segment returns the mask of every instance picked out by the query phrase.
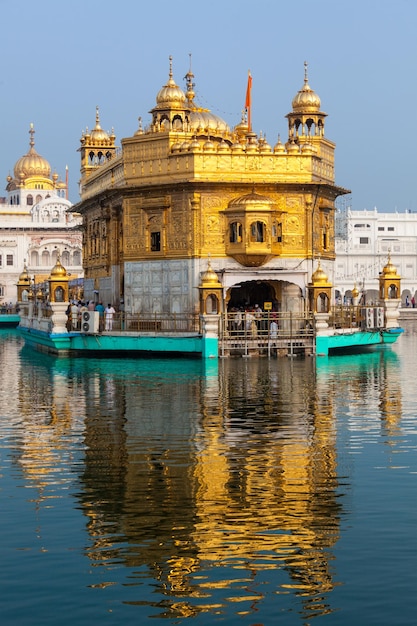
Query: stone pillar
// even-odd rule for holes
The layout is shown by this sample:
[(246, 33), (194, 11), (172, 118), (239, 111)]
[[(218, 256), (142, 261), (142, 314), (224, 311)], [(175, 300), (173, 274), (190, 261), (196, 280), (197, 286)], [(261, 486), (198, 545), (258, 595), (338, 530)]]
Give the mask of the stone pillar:
[(329, 312), (325, 313), (315, 313), (314, 315), (316, 332), (316, 336), (328, 334), (328, 330), (329, 326), (328, 324), (330, 316)]
[(66, 327), (67, 319), (66, 311), (69, 305), (69, 302), (51, 302), (50, 305), (52, 310), (51, 323), (52, 323), (51, 334), (68, 334), (67, 325)]
[(385, 323), (385, 329), (395, 328), (399, 328), (398, 320), (400, 312), (399, 310), (401, 302), (401, 299), (384, 299)]
[(201, 317), (203, 333), (203, 343), (202, 354), (203, 358), (218, 358), (219, 330), (220, 315), (213, 315), (205, 314), (200, 316)]

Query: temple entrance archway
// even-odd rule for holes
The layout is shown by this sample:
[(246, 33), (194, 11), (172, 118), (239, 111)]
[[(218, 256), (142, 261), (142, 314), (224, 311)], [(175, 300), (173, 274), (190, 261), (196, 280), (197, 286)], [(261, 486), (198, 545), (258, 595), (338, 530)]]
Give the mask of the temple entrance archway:
[(282, 281), (263, 281), (256, 280), (252, 281), (245, 281), (231, 287), (227, 293), (227, 311), (238, 309), (244, 310), (255, 307), (257, 303), (263, 311), (266, 309), (265, 304), (268, 303), (268, 309), (279, 312), (284, 311), (300, 312), (304, 310), (305, 304), (301, 289), (293, 283)]

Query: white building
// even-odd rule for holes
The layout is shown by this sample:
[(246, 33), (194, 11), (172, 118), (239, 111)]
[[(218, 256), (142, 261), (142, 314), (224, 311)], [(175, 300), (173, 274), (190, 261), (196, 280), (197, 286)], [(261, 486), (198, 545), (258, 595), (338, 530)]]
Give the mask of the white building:
[(34, 145), (34, 128), (31, 124), (29, 151), (15, 163), (13, 174), (7, 177), (7, 197), (0, 198), (0, 305), (16, 302), (17, 294), (16, 282), (26, 265), (30, 277), (36, 277), (36, 282), (46, 280), (59, 255), (62, 263), (69, 274), (75, 278), (83, 276), (82, 259), (82, 231), (78, 228), (81, 223), (81, 216), (70, 212), (72, 204), (67, 198), (67, 181), (61, 181), (56, 173), (51, 174), (51, 168), (48, 162), (36, 152)]
[(365, 210), (355, 211), (348, 209), (339, 212), (336, 219), (337, 226), (336, 239), (336, 258), (332, 280), (335, 290), (335, 297), (350, 301), (352, 288), (356, 287), (365, 297), (367, 303), (376, 303), (378, 296), (378, 277), (390, 254), (392, 261), (401, 277), (402, 300), (404, 304), (407, 296), (417, 298), (417, 213), (406, 212), (378, 213), (376, 207), (373, 211)]

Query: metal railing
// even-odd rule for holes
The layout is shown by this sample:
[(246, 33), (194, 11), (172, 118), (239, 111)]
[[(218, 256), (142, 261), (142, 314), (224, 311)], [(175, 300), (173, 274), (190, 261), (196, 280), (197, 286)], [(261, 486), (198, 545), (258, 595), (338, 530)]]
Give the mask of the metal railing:
[(219, 338), (220, 342), (220, 352), (223, 354), (235, 351), (246, 354), (253, 350), (268, 353), (280, 349), (284, 349), (290, 354), (300, 350), (313, 349), (315, 332), (313, 315), (309, 313), (263, 313), (257, 316), (252, 312), (232, 312), (225, 313), (221, 317)]
[[(202, 329), (199, 315), (172, 314), (170, 315), (161, 314), (147, 315), (116, 312), (113, 316), (111, 320), (110, 328), (112, 332), (129, 332), (159, 334), (164, 333), (169, 334), (192, 333), (202, 333)], [(106, 331), (106, 321), (105, 314), (99, 316), (99, 332)], [(80, 330), (80, 318), (77, 322), (77, 330)]]

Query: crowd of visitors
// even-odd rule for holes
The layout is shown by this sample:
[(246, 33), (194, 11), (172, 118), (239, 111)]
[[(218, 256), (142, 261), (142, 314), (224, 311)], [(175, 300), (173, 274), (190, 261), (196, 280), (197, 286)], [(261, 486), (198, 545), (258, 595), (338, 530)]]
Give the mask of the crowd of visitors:
[(88, 301), (79, 300), (77, 301), (73, 300), (69, 305), (66, 312), (68, 318), (67, 329), (75, 331), (81, 329), (82, 314), (86, 311), (97, 311), (99, 314), (99, 331), (111, 331), (113, 328), (113, 322), (116, 311), (110, 302), (105, 308), (101, 300), (96, 303), (92, 300)]

